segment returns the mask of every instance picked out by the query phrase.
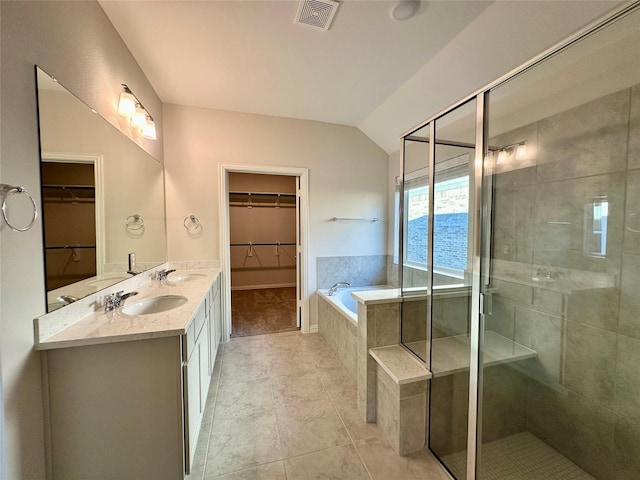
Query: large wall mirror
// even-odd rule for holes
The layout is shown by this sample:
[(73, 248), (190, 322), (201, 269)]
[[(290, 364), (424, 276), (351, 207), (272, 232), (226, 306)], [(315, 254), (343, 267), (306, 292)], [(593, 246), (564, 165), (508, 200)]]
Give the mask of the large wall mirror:
[[(166, 237), (163, 166), (137, 144), (82, 102), (41, 69), (36, 66), (37, 78), (41, 159), (43, 235), (47, 299), (47, 313), (166, 261)], [(135, 253), (135, 266), (129, 263), (129, 253)]]

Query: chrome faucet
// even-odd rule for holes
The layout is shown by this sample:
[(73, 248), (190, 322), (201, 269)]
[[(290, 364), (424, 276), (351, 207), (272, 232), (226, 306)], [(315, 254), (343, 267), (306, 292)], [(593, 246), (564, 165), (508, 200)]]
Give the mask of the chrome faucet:
[(79, 298), (71, 295), (61, 295), (57, 297), (57, 301), (61, 302), (66, 305), (75, 302), (79, 300)]
[(138, 292), (136, 291), (129, 292), (125, 294), (124, 291), (119, 291), (105, 297), (105, 312), (111, 311), (119, 308), (123, 306), (126, 299), (130, 297), (138, 294)]
[(333, 296), (340, 286), (351, 286), (350, 283), (344, 282), (337, 282), (330, 288), (328, 292), (328, 296)]
[(167, 278), (169, 274), (176, 271), (176, 269), (172, 269), (168, 270), (162, 269), (156, 273), (156, 277), (160, 283), (164, 283), (164, 282)]

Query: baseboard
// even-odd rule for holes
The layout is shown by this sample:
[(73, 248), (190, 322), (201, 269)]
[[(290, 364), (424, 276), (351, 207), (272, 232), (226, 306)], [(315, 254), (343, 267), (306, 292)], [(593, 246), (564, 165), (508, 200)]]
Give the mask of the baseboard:
[(318, 330), (318, 325), (313, 325), (309, 327), (309, 332), (307, 333), (318, 333), (319, 329)]
[(282, 284), (271, 284), (261, 285), (239, 286), (232, 286), (231, 289), (232, 291), (237, 290), (249, 290), (262, 289), (277, 288), (281, 288), (296, 287), (296, 283), (286, 283)]

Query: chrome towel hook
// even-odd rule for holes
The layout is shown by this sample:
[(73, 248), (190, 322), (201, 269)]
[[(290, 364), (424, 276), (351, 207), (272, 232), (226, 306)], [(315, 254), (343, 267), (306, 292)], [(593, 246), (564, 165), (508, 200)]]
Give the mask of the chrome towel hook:
[[(26, 189), (20, 186), (14, 186), (2, 184), (0, 185), (3, 198), (1, 209), (4, 220), (13, 231), (20, 232), (24, 232), (30, 229), (34, 224), (38, 214), (36, 202)], [(7, 215), (7, 208), (6, 201), (9, 196), (15, 195), (16, 194), (23, 194), (27, 196), (32, 203), (33, 211), (32, 219), (27, 226), (21, 228), (13, 225), (10, 222)]]

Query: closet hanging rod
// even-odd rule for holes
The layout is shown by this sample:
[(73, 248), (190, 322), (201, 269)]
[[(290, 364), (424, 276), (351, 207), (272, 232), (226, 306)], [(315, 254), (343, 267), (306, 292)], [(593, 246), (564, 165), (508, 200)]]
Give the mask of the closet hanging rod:
[(274, 243), (231, 243), (230, 246), (246, 246), (244, 247), (253, 246), (253, 247), (260, 246), (293, 246), (297, 244), (294, 242), (276, 242)]
[(95, 249), (96, 247), (97, 246), (87, 245), (66, 245), (64, 246), (46, 246), (45, 249), (48, 250), (69, 249)]

